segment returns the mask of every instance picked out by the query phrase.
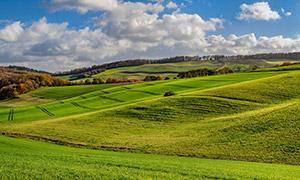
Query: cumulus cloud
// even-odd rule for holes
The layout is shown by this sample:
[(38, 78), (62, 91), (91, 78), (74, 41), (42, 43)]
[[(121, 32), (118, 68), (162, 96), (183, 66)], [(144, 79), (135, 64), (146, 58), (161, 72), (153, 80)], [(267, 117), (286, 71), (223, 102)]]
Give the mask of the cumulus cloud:
[(178, 7), (179, 6), (175, 3), (171, 1), (165, 6), (169, 9), (177, 9)]
[(163, 0), (149, 0), (153, 2), (163, 3), (165, 1)]
[(0, 40), (11, 42), (13, 42), (17, 41), (20, 37), (24, 30), (23, 30), (22, 25), (19, 20), (18, 22), (14, 22), (13, 24), (8, 25), (3, 29), (0, 30)]
[(250, 19), (259, 20), (268, 20), (266, 21), (272, 20), (276, 20), (281, 18), (277, 11), (275, 11), (271, 10), (271, 9), (268, 2), (258, 2), (251, 5), (243, 4), (240, 7), (241, 11), (237, 19), (242, 20), (252, 20)]
[(52, 0), (49, 2), (47, 1), (43, 2), (43, 6), (47, 7), (51, 12), (53, 12), (65, 9), (68, 10), (76, 10), (81, 13), (86, 13), (90, 10), (95, 11), (103, 11), (112, 10), (116, 7), (118, 6), (119, 2), (118, 0)]

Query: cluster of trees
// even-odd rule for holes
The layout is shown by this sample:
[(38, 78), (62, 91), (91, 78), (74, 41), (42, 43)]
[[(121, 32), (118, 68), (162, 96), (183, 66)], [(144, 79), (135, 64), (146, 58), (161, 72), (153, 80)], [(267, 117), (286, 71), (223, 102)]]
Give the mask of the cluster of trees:
[(188, 78), (204, 76), (209, 76), (213, 75), (222, 74), (234, 73), (234, 72), (231, 68), (227, 67), (224, 67), (224, 68), (217, 70), (209, 69), (205, 68), (201, 69), (187, 71), (183, 71), (178, 73), (177, 77), (182, 78)]
[(39, 70), (34, 69), (22, 66), (15, 66), (11, 65), (6, 68), (22, 71), (24, 71), (36, 73), (50, 74), (50, 72)]
[(15, 69), (1, 67), (0, 70), (0, 99), (4, 99), (16, 97), (19, 97), (20, 94), (23, 94), (34, 90), (40, 87), (45, 86), (61, 86), (72, 85), (72, 82), (62, 79), (54, 77), (48, 74), (33, 73), (24, 71), (20, 71)]
[(300, 64), (299, 62), (294, 63), (290, 62), (285, 62), (281, 65), (279, 66), (288, 66), (298, 64)]
[(78, 85), (84, 85), (99, 84), (103, 84), (120, 83), (137, 82), (139, 82), (142, 80), (136, 78), (132, 79), (123, 78), (119, 79), (115, 78), (108, 78), (106, 81), (104, 80), (100, 77), (98, 78), (93, 78), (93, 80), (89, 79), (87, 79), (84, 81), (82, 81), (78, 82)]

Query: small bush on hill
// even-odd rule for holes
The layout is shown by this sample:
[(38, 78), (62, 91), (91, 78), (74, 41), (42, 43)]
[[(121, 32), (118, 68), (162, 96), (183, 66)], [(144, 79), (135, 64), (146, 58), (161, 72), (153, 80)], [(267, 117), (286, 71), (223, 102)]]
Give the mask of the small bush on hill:
[(164, 96), (164, 97), (176, 95), (173, 91), (169, 91), (165, 93)]

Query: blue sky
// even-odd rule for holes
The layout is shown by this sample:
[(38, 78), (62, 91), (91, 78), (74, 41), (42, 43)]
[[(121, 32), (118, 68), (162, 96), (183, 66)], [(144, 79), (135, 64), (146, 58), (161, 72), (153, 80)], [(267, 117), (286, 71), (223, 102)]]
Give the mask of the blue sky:
[[(300, 42), (298, 34), (300, 33), (300, 0), (281, 1), (277, 0), (260, 1), (248, 0), (84, 0), (83, 0), (0, 0), (0, 62), (5, 65), (12, 64), (29, 66), (35, 68), (52, 71), (62, 70), (125, 59), (148, 58), (159, 58), (168, 56), (185, 55), (231, 54), (250, 54), (266, 52), (288, 52), (300, 51)], [(59, 68), (54, 66), (59, 64)]]

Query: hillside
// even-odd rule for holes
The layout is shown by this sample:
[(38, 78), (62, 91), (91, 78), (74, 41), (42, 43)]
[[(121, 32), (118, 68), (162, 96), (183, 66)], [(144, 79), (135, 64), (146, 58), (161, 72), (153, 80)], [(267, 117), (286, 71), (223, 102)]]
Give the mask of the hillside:
[[(48, 167), (47, 174), (36, 171), (32, 172), (32, 176), (46, 178), (48, 173), (53, 175), (58, 166), (63, 168), (53, 176), (66, 176), (70, 178), (76, 176), (97, 178), (99, 173), (106, 178), (107, 168), (121, 173), (112, 173), (115, 178), (130, 178), (135, 176), (132, 169), (139, 169), (135, 172), (144, 172), (140, 178), (162, 178), (173, 179), (175, 172), (183, 172), (175, 177), (184, 177), (188, 179), (285, 179), (297, 179), (300, 175), (296, 173), (285, 174), (299, 166), (281, 166), (232, 161), (194, 159), (178, 159), (172, 156), (184, 156), (211, 159), (236, 160), (300, 165), (300, 156), (299, 136), (300, 130), (298, 117), (300, 105), (299, 93), (300, 89), (300, 71), (294, 71), (280, 71), (246, 72), (194, 78), (157, 81), (145, 83), (122, 85), (102, 85), (51, 87), (42, 88), (20, 97), (19, 101), (13, 100), (0, 102), (1, 134), (7, 136), (31, 139), (69, 146), (101, 150), (154, 154), (173, 155), (169, 156), (150, 156), (145, 155), (116, 153), (78, 149), (63, 147), (27, 140), (0, 137), (0, 147), (6, 154), (3, 162), (6, 166), (2, 167), (3, 177), (14, 177), (19, 180), (31, 166), (26, 163), (26, 169), (17, 168), (25, 163), (10, 163), (15, 161), (22, 162), (23, 156), (18, 156), (20, 148), (33, 163), (41, 162), (45, 158), (56, 165)], [(178, 95), (167, 97), (162, 97), (166, 91), (173, 91)], [(106, 162), (96, 169), (88, 165), (100, 162)], [(240, 168), (240, 171), (232, 171), (224, 167)], [(164, 166), (150, 165), (153, 161)], [(36, 169), (44, 168), (43, 164), (36, 167)], [(9, 169), (17, 171), (14, 176)], [(206, 171), (199, 171), (202, 167), (206, 167)], [(57, 160), (69, 157), (67, 161)], [(52, 156), (50, 152), (61, 155)], [(261, 168), (262, 172), (257, 174), (257, 170)], [(89, 170), (79, 169), (86, 166)], [(183, 162), (187, 165), (178, 167)], [(131, 174), (124, 175), (125, 170)], [(31, 101), (32, 96), (37, 99)], [(85, 155), (89, 159), (82, 159)], [(217, 165), (221, 169), (214, 169)], [(1, 147), (1, 143), (7, 144)], [(42, 152), (40, 146), (44, 147)], [(74, 173), (73, 170), (81, 174)]]
[[(38, 106), (35, 105), (17, 108), (13, 108), (13, 112), (14, 121), (33, 120), (37, 119), (52, 118), (87, 112), (92, 112), (96, 110), (111, 108), (155, 98), (162, 97), (166, 91), (173, 91), (177, 93), (189, 92), (209, 88), (227, 85), (260, 78), (264, 77), (273, 76), (284, 72), (268, 72), (246, 73), (242, 76), (238, 73), (216, 76), (203, 77), (199, 78), (183, 79), (169, 80), (135, 84), (114, 86), (108, 85), (84, 86), (80, 87), (76, 86), (64, 87), (51, 87), (40, 89), (29, 94), (37, 97), (39, 96), (45, 99), (57, 99), (59, 100), (47, 103)], [(4, 107), (0, 109), (0, 118), (2, 122), (8, 121), (8, 116), (12, 108), (8, 107)], [(94, 89), (94, 92), (87, 93), (88, 91)], [(67, 95), (66, 99), (61, 97)], [(38, 108), (42, 106), (42, 110)]]
[(293, 180), (299, 179), (300, 173), (300, 166), (281, 165), (235, 161), (215, 160), (211, 160), (192, 158), (137, 154), (126, 153), (108, 152), (67, 147), (55, 145), (43, 142), (38, 142), (26, 139), (19, 139), (0, 136), (0, 167), (1, 171), (0, 178), (5, 179), (98, 179), (176, 179), (180, 180), (185, 179), (225, 179), (246, 180), (261, 179), (284, 180), (286, 179)]
[[(268, 68), (272, 67), (276, 65), (280, 65), (284, 62), (280, 61), (266, 61), (263, 59), (233, 59), (229, 60), (212, 60), (192, 61), (188, 61), (172, 63), (148, 64), (144, 64), (136, 66), (120, 67), (113, 68), (107, 69), (102, 69), (100, 73), (92, 73), (92, 75), (88, 75), (88, 71), (83, 71), (80, 73), (75, 73), (67, 75), (61, 75), (57, 77), (69, 80), (74, 80), (79, 81), (81, 80), (92, 79), (96, 77), (100, 77), (105, 80), (109, 78), (115, 78), (119, 79), (123, 78), (132, 79), (144, 79), (145, 76), (154, 75), (160, 75), (165, 78), (168, 77), (172, 78), (177, 76), (179, 72), (193, 70), (202, 68), (215, 69), (215, 70), (220, 69), (224, 67), (228, 67), (238, 72), (241, 71), (250, 70), (254, 66), (261, 68)], [(85, 74), (85, 77), (81, 77)]]
[[(299, 150), (297, 145), (298, 123), (297, 119), (298, 97), (300, 72), (281, 72), (245, 73), (238, 73), (226, 75), (167, 81), (163, 81), (114, 87), (104, 89), (68, 99), (56, 101), (38, 106), (19, 108), (14, 108), (13, 113), (14, 119), (9, 121), (1, 127), (2, 131), (16, 132), (24, 134), (46, 137), (52, 139), (58, 139), (68, 142), (77, 143), (103, 149), (117, 150), (161, 154), (166, 154), (212, 158), (233, 159), (243, 160), (299, 164)], [(172, 90), (180, 95), (167, 98), (160, 97), (166, 90)], [(5, 118), (10, 113), (11, 109), (1, 110), (1, 117)], [(33, 93), (46, 95), (51, 93), (39, 93), (48, 89), (43, 89)], [(282, 137), (272, 141), (264, 141), (271, 137)], [(55, 117), (73, 115), (68, 117), (60, 118)], [(85, 113), (81, 115), (74, 115), (74, 113)], [(292, 131), (296, 132), (292, 134), (284, 134)], [(282, 143), (282, 145), (272, 146), (277, 143)], [(254, 120), (249, 124), (249, 118)], [(286, 121), (280, 117), (286, 117)], [(274, 129), (282, 129), (274, 132)]]

